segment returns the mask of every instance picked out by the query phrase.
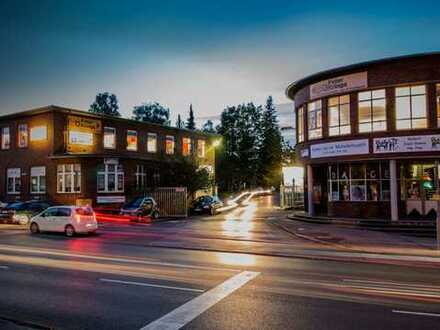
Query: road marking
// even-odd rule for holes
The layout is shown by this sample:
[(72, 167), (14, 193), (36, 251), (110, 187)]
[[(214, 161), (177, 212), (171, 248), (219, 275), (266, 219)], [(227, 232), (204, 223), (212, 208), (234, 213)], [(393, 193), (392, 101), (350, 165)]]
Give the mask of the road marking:
[(393, 310), (391, 311), (395, 313), (408, 314), (414, 315), (425, 316), (440, 317), (440, 314), (431, 313), (419, 312), (406, 311), (400, 310)]
[(261, 273), (257, 272), (243, 271), (227, 280), (214, 288), (193, 299), (162, 317), (145, 326), (140, 330), (176, 330), (181, 328), (204, 312), (235, 291), (259, 275)]
[(5, 269), (6, 270), (10, 268), (7, 266), (0, 265), (0, 269)]
[(196, 292), (201, 293), (205, 291), (205, 290), (191, 288), (160, 285), (148, 283), (138, 282), (128, 281), (116, 280), (112, 279), (100, 278), (99, 280), (103, 282), (117, 283), (122, 284), (133, 285), (149, 287), (178, 290), (185, 291)]
[(415, 288), (419, 288), (436, 290), (440, 290), (440, 286), (436, 286), (420, 284), (416, 283), (405, 283), (401, 282), (385, 281), (377, 281), (365, 280), (347, 279), (343, 279), (343, 282), (361, 283), (366, 284), (386, 285), (397, 286), (404, 288), (409, 288), (407, 287)]

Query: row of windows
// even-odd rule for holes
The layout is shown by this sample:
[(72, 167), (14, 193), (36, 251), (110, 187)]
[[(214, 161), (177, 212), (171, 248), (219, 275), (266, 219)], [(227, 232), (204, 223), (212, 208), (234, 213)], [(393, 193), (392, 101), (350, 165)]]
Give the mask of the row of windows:
[[(395, 87), (395, 109), (396, 113), (395, 124), (397, 130), (422, 129), (428, 127), (427, 112), (426, 85), (419, 85), (415, 86)], [(387, 131), (387, 118), (386, 114), (387, 110), (385, 89), (358, 92), (358, 129), (359, 133), (365, 133)], [(351, 134), (350, 107), (350, 94), (334, 97), (327, 98), (328, 120), (328, 132), (329, 136), (338, 136)], [(297, 121), (298, 143), (304, 142), (305, 137), (304, 120), (307, 115), (307, 136), (309, 140), (323, 138), (322, 107), (323, 100), (316, 100), (299, 108), (297, 114)], [(437, 96), (437, 115), (438, 127), (440, 127), (440, 84), (436, 84)]]
[[(43, 125), (44, 126), (35, 126), (28, 129), (28, 125), (24, 123), (18, 125), (17, 144), (18, 148), (24, 148), (28, 147), (29, 140), (34, 141), (47, 140), (47, 127)], [(0, 146), (2, 150), (6, 150), (10, 149), (11, 145), (11, 131), (9, 126), (1, 127), (1, 142)]]

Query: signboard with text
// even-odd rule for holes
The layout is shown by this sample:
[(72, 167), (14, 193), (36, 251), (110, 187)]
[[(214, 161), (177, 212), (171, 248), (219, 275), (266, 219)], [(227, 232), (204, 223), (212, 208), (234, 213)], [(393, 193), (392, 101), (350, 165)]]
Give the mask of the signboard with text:
[(435, 135), (429, 135), (407, 136), (393, 137), (375, 138), (373, 141), (373, 153), (390, 153), (413, 152), (419, 152), (440, 151), (440, 133)]
[(83, 117), (75, 116), (68, 116), (67, 135), (67, 151), (70, 153), (91, 153), (96, 152), (96, 145), (95, 141), (98, 140), (93, 136), (101, 132), (101, 121), (95, 119)]
[(368, 75), (366, 71), (362, 72), (346, 75), (326, 80), (310, 85), (310, 98), (312, 99), (324, 97), (329, 95), (349, 92), (355, 90), (364, 89), (368, 87)]
[(357, 140), (353, 140), (336, 142), (316, 144), (311, 146), (310, 149), (311, 158), (320, 158), (333, 157), (355, 155), (369, 154), (369, 139), (359, 139)]

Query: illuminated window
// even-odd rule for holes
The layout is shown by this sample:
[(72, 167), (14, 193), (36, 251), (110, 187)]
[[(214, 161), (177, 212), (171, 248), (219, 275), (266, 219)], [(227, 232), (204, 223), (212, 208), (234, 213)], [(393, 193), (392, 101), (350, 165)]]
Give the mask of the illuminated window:
[(136, 171), (135, 175), (136, 179), (136, 190), (141, 191), (145, 189), (146, 183), (146, 173), (144, 165), (137, 165), (136, 167)]
[(116, 129), (112, 127), (104, 127), (104, 131), (103, 142), (104, 148), (109, 149), (115, 149), (116, 147)]
[(437, 113), (437, 126), (440, 127), (440, 84), (436, 84), (436, 95)]
[(1, 149), (5, 150), (10, 148), (10, 128), (8, 127), (3, 127), (1, 130)]
[(322, 137), (322, 104), (321, 100), (319, 100), (312, 102), (308, 103), (307, 112), (308, 110), (308, 139), (317, 139)]
[(298, 110), (297, 123), (298, 141), (299, 143), (304, 142), (305, 135), (304, 132), (304, 107), (300, 107)]
[(8, 168), (7, 171), (7, 193), (10, 194), (19, 194), (21, 190), (21, 169), (19, 168)]
[(167, 135), (166, 138), (166, 154), (170, 155), (174, 154), (175, 150), (175, 140), (174, 136)]
[(47, 126), (38, 126), (30, 128), (30, 139), (31, 141), (35, 141), (46, 140), (47, 138)]
[(182, 139), (182, 154), (185, 156), (187, 156), (191, 154), (192, 150), (192, 142), (190, 138), (185, 137), (183, 138)]
[(112, 164), (102, 164), (98, 167), (97, 178), (97, 192), (124, 192), (124, 173), (122, 165), (118, 164)]
[(57, 193), (79, 193), (81, 190), (81, 168), (80, 164), (63, 164), (57, 166)]
[(19, 148), (26, 148), (28, 145), (28, 128), (27, 124), (19, 124), (18, 127), (18, 129), (17, 144)]
[(198, 140), (197, 143), (197, 153), (198, 157), (203, 158), (205, 157), (205, 141), (203, 140)]
[(156, 153), (157, 151), (157, 134), (155, 133), (148, 133), (147, 136), (147, 151), (151, 153)]
[(132, 151), (137, 151), (137, 131), (133, 130), (127, 130), (127, 150)]
[(31, 185), (31, 193), (45, 193), (46, 191), (46, 167), (44, 166), (40, 166), (36, 167), (31, 167), (30, 176), (31, 174), (31, 181), (30, 179)]
[(83, 132), (79, 131), (75, 131), (69, 130), (68, 134), (69, 138), (69, 144), (79, 145), (83, 145), (92, 146), (93, 144), (93, 133)]
[(349, 95), (344, 95), (342, 96), (333, 97), (328, 99), (329, 131), (329, 136), (334, 136), (350, 134), (351, 129), (350, 122), (350, 99)]
[(380, 90), (368, 91), (358, 93), (358, 108), (359, 130), (360, 133), (368, 132), (385, 131), (386, 129), (386, 104), (385, 89)]
[(416, 86), (412, 86), (400, 87), (395, 89), (396, 105), (395, 104), (396, 112), (396, 129), (400, 130), (405, 129), (413, 129), (426, 128), (427, 126), (426, 94), (426, 89), (425, 85), (420, 85)]

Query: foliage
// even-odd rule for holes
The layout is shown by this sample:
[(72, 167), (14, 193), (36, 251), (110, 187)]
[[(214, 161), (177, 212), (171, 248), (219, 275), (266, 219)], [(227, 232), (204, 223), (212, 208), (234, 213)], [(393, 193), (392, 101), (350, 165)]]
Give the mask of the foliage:
[(212, 134), (216, 133), (216, 130), (212, 121), (211, 120), (207, 120), (203, 126), (202, 129), (203, 132)]
[(108, 115), (118, 117), (120, 117), (118, 101), (116, 95), (107, 92), (103, 93), (98, 93), (95, 98), (95, 101), (90, 105), (89, 112), (100, 114)]
[(186, 122), (186, 126), (185, 127), (190, 130), (195, 130), (196, 127), (195, 122), (194, 114), (192, 106), (192, 104), (190, 105), (189, 116)]
[(159, 124), (164, 125), (170, 125), (170, 119), (169, 121), (170, 113), (170, 109), (166, 108), (157, 102), (148, 102), (150, 103), (145, 103), (139, 106), (135, 106), (133, 109), (133, 119), (139, 121)]
[(176, 127), (179, 128), (184, 128), (185, 125), (181, 118), (180, 114), (178, 114), (178, 117), (176, 123)]

